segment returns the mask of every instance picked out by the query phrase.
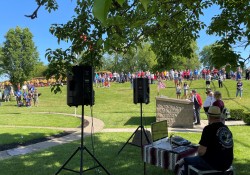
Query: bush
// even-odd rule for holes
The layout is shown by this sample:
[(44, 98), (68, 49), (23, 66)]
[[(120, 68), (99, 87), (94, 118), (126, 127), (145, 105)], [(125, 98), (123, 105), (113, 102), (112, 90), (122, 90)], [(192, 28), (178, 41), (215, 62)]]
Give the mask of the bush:
[(247, 125), (250, 125), (250, 113), (248, 112), (249, 113), (244, 113), (243, 120)]
[(236, 120), (242, 120), (244, 116), (244, 109), (231, 109), (230, 112), (230, 118)]

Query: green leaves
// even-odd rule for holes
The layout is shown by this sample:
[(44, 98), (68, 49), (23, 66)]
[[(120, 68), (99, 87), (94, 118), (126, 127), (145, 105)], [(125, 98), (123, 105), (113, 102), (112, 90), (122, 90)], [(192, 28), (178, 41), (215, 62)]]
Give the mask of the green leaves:
[[(109, 9), (111, 5), (111, 2), (113, 1), (109, 0), (94, 0), (93, 11), (94, 16), (103, 23), (106, 21)], [(125, 0), (121, 0), (118, 2), (123, 3), (121, 2)]]
[(150, 0), (140, 0), (140, 1), (142, 4), (145, 10), (147, 11), (148, 6), (150, 2)]
[(125, 1), (126, 0), (117, 0), (118, 3), (122, 6)]
[(21, 29), (20, 27), (16, 27), (15, 29), (10, 29), (5, 36), (6, 40), (3, 45), (2, 56), (2, 70), (7, 73), (10, 78), (10, 82), (15, 85), (19, 83), (22, 85), (23, 82), (31, 77), (34, 70), (34, 68), (38, 61), (38, 53), (35, 46), (34, 42), (32, 40), (33, 36), (31, 32), (30, 32), (28, 28)]

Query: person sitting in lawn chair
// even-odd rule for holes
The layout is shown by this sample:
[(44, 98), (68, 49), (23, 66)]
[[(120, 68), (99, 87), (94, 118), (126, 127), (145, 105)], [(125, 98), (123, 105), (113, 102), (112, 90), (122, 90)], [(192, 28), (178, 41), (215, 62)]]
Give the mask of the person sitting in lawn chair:
[(198, 155), (193, 157), (186, 157), (180, 160), (178, 165), (182, 168), (182, 175), (188, 175), (188, 166), (191, 165), (197, 169), (202, 170), (212, 170), (225, 171), (229, 169), (232, 164), (234, 158), (233, 149), (234, 142), (233, 141), (233, 136), (231, 132), (227, 126), (221, 121), (221, 109), (217, 106), (210, 106), (208, 110), (208, 116), (209, 124), (204, 127), (199, 144), (198, 151)]

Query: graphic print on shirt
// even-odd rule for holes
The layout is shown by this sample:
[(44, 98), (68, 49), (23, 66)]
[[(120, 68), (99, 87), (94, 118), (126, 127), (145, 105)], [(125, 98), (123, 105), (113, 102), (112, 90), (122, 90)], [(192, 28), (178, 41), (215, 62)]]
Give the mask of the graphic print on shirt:
[(218, 129), (217, 134), (216, 134), (219, 140), (219, 142), (223, 147), (227, 148), (231, 148), (233, 145), (233, 141), (232, 134), (229, 129), (225, 127), (222, 127)]

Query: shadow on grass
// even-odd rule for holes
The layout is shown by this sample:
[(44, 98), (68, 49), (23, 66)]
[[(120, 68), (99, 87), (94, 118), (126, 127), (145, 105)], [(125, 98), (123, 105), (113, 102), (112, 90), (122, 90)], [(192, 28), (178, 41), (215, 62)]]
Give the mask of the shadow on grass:
[[(140, 125), (141, 123), (141, 117), (139, 116), (133, 116), (123, 125)], [(144, 116), (143, 115), (142, 120), (143, 125), (150, 125), (152, 123), (156, 121), (156, 117), (154, 116)]]
[(227, 96), (230, 98), (231, 98), (230, 93), (228, 87), (224, 84), (223, 83), (223, 88), (226, 89)]
[[(20, 134), (10, 134), (6, 133), (0, 134), (0, 135), (2, 142), (0, 145), (0, 151), (16, 148), (22, 146), (26, 146), (28, 145), (37, 143), (42, 142), (56, 138), (58, 138), (73, 133), (73, 131), (62, 131), (62, 132), (57, 134), (51, 135), (49, 136), (43, 133), (29, 133), (28, 135)], [(8, 140), (8, 142), (5, 144), (4, 140)]]

